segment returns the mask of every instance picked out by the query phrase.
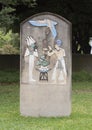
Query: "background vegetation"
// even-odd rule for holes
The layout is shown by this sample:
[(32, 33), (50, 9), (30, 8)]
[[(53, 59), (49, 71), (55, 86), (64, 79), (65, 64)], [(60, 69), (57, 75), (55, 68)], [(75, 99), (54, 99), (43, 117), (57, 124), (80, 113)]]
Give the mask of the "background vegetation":
[[(64, 17), (69, 20), (72, 24), (72, 52), (75, 53), (85, 54), (89, 54), (90, 52), (91, 47), (89, 45), (89, 38), (92, 37), (92, 0), (69, 0), (71, 1), (67, 0), (44, 0), (46, 1), (40, 0), (4, 0), (0, 0), (0, 31), (3, 27), (5, 31), (6, 30), (4, 33), (9, 33), (10, 30), (12, 30), (14, 36), (16, 39), (15, 33), (19, 33), (20, 27), (20, 23), (27, 18), (34, 14), (42, 12), (50, 12), (58, 14)], [(14, 51), (11, 53), (19, 53), (17, 52), (16, 51), (15, 46), (11, 45), (14, 43), (9, 43), (9, 48), (10, 48), (14, 47)], [(16, 41), (16, 46), (19, 47), (19, 41)], [(0, 45), (2, 41), (0, 38)], [(6, 45), (5, 48), (7, 48)], [(16, 34), (18, 35), (20, 34)]]
[(3, 29), (1, 29), (0, 32), (0, 54), (19, 54), (19, 45), (20, 47), (19, 42), (19, 34), (17, 33), (13, 33), (12, 30), (10, 30), (7, 32)]

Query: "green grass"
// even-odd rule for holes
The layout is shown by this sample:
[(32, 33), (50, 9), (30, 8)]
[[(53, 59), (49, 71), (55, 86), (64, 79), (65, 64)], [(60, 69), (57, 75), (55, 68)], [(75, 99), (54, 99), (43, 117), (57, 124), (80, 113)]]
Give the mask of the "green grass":
[(8, 84), (1, 84), (0, 89), (0, 130), (91, 130), (92, 128), (92, 82), (84, 81), (78, 81), (74, 82), (73, 80), (72, 102), (72, 112), (70, 116), (68, 117), (47, 118), (41, 117), (37, 118), (29, 117), (24, 117), (20, 115), (19, 106), (19, 84), (12, 83), (7, 85)]
[[(87, 91), (85, 86), (82, 90), (82, 86), (84, 83), (80, 83), (73, 84), (72, 102), (72, 112), (70, 116), (69, 117), (49, 118), (38, 118), (24, 117), (20, 115), (19, 108), (19, 85), (15, 84), (16, 85), (7, 85), (0, 86), (0, 130), (72, 130), (70, 129), (77, 130), (91, 130), (92, 128), (92, 90), (90, 86), (91, 85), (92, 87), (92, 83), (85, 82), (86, 86), (87, 84)], [(77, 88), (78, 85), (78, 90)]]

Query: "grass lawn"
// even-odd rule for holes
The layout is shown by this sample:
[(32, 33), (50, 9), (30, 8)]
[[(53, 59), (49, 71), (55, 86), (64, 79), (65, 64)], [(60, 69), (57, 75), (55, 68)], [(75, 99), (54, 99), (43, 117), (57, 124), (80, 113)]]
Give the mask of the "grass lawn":
[(19, 106), (19, 83), (10, 83), (10, 81), (6, 84), (1, 84), (0, 87), (0, 130), (91, 130), (92, 128), (92, 82), (86, 81), (79, 81), (75, 80), (77, 81), (73, 81), (72, 102), (72, 112), (70, 116), (68, 117), (50, 118), (39, 117), (39, 118), (24, 117), (20, 115)]

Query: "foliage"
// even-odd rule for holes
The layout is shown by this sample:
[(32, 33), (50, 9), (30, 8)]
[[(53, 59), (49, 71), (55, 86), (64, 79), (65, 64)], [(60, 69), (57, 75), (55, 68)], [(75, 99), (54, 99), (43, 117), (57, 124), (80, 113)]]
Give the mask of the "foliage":
[(8, 44), (5, 45), (0, 49), (0, 53), (3, 54), (19, 54), (19, 50), (16, 48), (12, 46), (14, 45)]
[(19, 0), (21, 1), (17, 0), (16, 1), (14, 0), (0, 0), (1, 9), (0, 12), (0, 27), (5, 27), (3, 26), (7, 27), (7, 29), (11, 28), (11, 24), (12, 25), (15, 23), (13, 22), (19, 19), (18, 15), (17, 17), (16, 15), (16, 7), (19, 5), (26, 5), (30, 7), (36, 6), (35, 5), (36, 1), (34, 0)]
[(17, 70), (0, 70), (0, 83), (6, 83), (4, 84), (9, 83), (18, 83), (19, 81), (19, 71)]
[(85, 81), (89, 82), (92, 81), (92, 74), (85, 71), (82, 71), (78, 72), (74, 72), (72, 77), (74, 82), (84, 82), (82, 81), (86, 82)]
[(0, 27), (6, 27), (8, 30), (13, 23), (14, 23), (15, 17), (15, 16), (11, 14), (11, 13), (15, 11), (16, 10), (10, 7), (6, 7), (2, 8), (2, 11), (0, 13)]
[(0, 54), (19, 54), (19, 34), (17, 33), (13, 33), (12, 30), (9, 30), (6, 34), (4, 29), (2, 30), (1, 28), (0, 33), (0, 48), (1, 46), (0, 50)]
[(20, 24), (21, 22), (32, 15), (36, 13), (43, 12), (49, 12), (56, 13), (64, 17), (69, 20), (72, 24), (72, 36), (73, 34), (72, 41), (72, 52), (75, 53), (85, 54), (89, 54), (90, 52), (91, 47), (89, 45), (89, 38), (92, 37), (92, 16), (91, 18), (92, 12), (92, 0), (69, 0), (47, 0), (48, 1), (41, 0), (0, 0), (0, 8), (1, 6), (0, 15), (0, 27), (6, 27), (7, 29), (8, 30), (12, 28), (14, 32), (19, 32)]
[[(73, 53), (88, 54), (90, 53), (90, 49), (91, 49), (89, 45), (89, 38), (92, 37), (92, 16), (91, 18), (92, 10), (92, 0), (87, 0), (89, 1), (85, 0), (54, 0), (54, 3), (53, 0), (43, 2), (45, 1), (41, 0), (38, 0), (38, 8), (36, 8), (40, 11), (38, 12), (43, 12), (45, 11), (56, 13), (64, 17), (69, 20), (72, 24), (72, 51)], [(44, 7), (45, 5), (45, 9)], [(80, 45), (80, 49), (79, 47)]]

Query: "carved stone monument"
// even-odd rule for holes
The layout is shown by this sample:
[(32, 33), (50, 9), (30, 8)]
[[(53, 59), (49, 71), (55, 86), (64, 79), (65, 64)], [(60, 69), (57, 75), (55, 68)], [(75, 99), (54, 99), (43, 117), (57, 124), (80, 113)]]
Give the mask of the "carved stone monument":
[(48, 117), (63, 116), (69, 116), (71, 112), (71, 59), (71, 23), (64, 18), (58, 15), (52, 13), (46, 12), (44, 13), (37, 14), (33, 16), (32, 16), (21, 23), (21, 54), (20, 58), (21, 62), (20, 69), (21, 67), (20, 76), (20, 111), (22, 115), (27, 116), (39, 117), (40, 116)]

